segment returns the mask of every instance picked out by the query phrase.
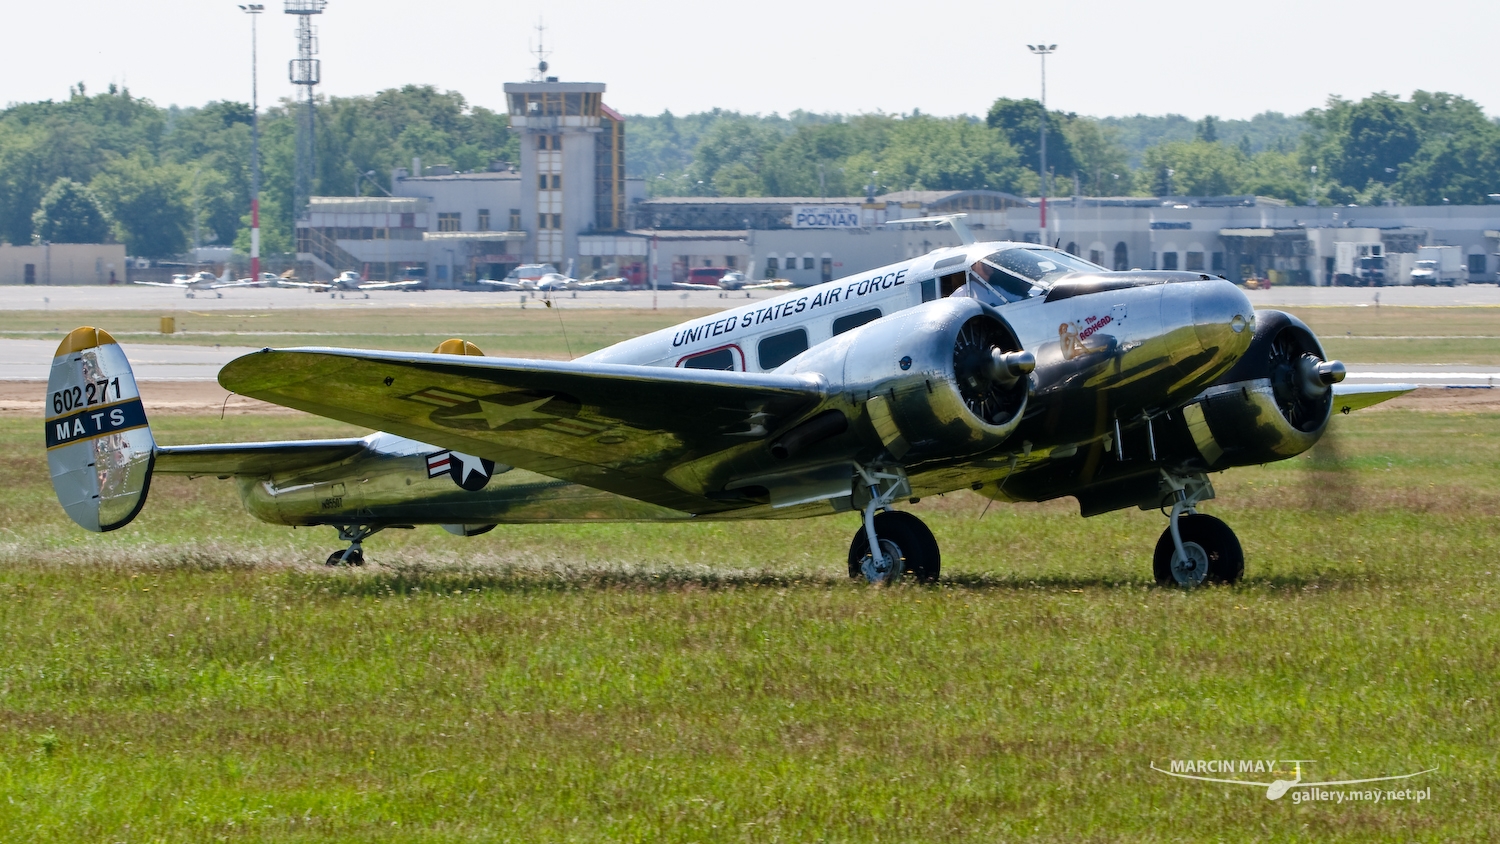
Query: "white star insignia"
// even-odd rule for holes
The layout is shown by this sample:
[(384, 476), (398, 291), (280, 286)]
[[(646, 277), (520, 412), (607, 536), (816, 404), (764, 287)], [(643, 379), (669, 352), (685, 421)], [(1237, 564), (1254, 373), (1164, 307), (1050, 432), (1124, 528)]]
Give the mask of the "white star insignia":
[(476, 412), (448, 417), (452, 419), (483, 419), (490, 429), (499, 428), (513, 421), (530, 420), (549, 420), (555, 418), (552, 414), (540, 413), (536, 409), (553, 399), (548, 396), (533, 401), (515, 405), (502, 404), (482, 399), (477, 400), (480, 407)]
[(481, 458), (457, 452), (450, 452), (450, 459), (457, 460), (461, 467), (461, 472), (458, 484), (463, 485), (471, 474), (476, 473), (487, 478)]

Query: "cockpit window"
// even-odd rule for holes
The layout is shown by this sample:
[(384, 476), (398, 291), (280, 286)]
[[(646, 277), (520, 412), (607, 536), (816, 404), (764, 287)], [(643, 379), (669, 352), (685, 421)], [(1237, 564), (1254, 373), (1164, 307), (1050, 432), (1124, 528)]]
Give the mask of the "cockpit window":
[(1042, 248), (1012, 247), (992, 254), (972, 264), (969, 269), (966, 287), (968, 295), (983, 299), (998, 299), (997, 305), (1026, 299), (1044, 293), (1056, 279), (1068, 274), (1080, 272), (1104, 272), (1103, 268), (1066, 253)]
[(1016, 247), (997, 252), (985, 258), (984, 262), (1026, 279), (1039, 286), (1049, 287), (1052, 281), (1063, 275), (1079, 272), (1085, 273), (1104, 272), (1104, 268), (1064, 252), (1039, 248)]

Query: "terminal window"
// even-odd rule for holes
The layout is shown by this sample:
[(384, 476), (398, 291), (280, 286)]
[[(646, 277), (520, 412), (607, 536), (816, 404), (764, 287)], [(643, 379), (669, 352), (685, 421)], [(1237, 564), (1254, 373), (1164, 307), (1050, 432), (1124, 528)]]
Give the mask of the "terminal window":
[(454, 232), (461, 231), (461, 213), (457, 212), (441, 212), (437, 214), (438, 220), (438, 232)]
[(774, 278), (779, 269), (778, 258), (773, 256), (767, 258), (765, 274), (765, 278)]
[(490, 230), (490, 213), (488, 209), (479, 209), (477, 213), (477, 231), (486, 232)]
[(561, 189), (561, 174), (541, 174), (538, 178), (538, 186), (540, 190), (557, 189)]
[(1204, 252), (1190, 251), (1184, 254), (1186, 258), (1185, 265), (1185, 269), (1192, 271), (1202, 271), (1204, 268)]
[(521, 213), (520, 209), (510, 209), (509, 216), (508, 231), (520, 231), (522, 227), (521, 220)]
[(807, 270), (815, 269), (815, 258), (811, 255), (803, 257), (802, 269)]

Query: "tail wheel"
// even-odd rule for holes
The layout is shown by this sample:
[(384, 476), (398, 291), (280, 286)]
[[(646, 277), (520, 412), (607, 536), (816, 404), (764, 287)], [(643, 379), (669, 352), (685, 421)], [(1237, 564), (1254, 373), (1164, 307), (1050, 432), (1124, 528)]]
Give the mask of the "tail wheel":
[(1242, 577), (1244, 568), (1243, 550), (1234, 532), (1220, 519), (1204, 514), (1189, 514), (1179, 517), (1179, 529), (1187, 560), (1177, 560), (1170, 528), (1161, 535), (1155, 549), (1153, 562), (1155, 580), (1159, 585), (1191, 587), (1204, 583), (1235, 583)]
[(883, 556), (890, 562), (885, 569), (877, 569), (874, 564), (867, 535), (863, 528), (857, 531), (851, 542), (848, 560), (848, 571), (851, 578), (865, 580), (872, 583), (894, 583), (907, 574), (922, 583), (936, 582), (940, 573), (940, 555), (938, 543), (928, 527), (917, 516), (901, 511), (886, 511), (875, 515), (875, 530), (882, 547)]

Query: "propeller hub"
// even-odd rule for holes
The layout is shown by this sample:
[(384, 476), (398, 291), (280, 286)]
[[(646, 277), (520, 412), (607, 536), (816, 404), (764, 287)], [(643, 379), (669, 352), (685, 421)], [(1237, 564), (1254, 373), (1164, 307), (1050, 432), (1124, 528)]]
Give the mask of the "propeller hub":
[(1024, 350), (1012, 352), (1006, 352), (997, 346), (990, 348), (989, 378), (1007, 388), (1015, 384), (1017, 380), (1030, 374), (1036, 369), (1036, 359), (1033, 353)]
[(1346, 367), (1340, 361), (1324, 361), (1309, 352), (1297, 360), (1297, 372), (1302, 392), (1309, 397), (1320, 397), (1326, 394), (1332, 385), (1343, 381), (1347, 373)]

